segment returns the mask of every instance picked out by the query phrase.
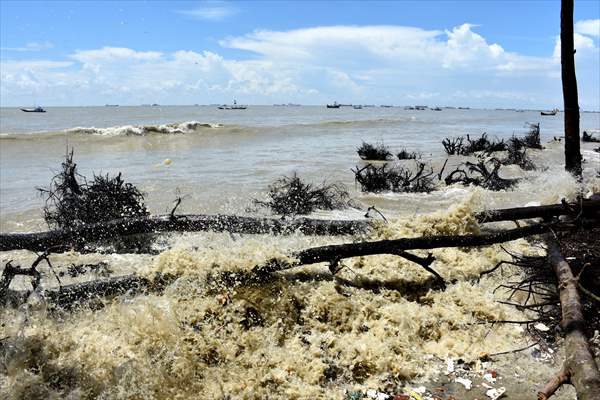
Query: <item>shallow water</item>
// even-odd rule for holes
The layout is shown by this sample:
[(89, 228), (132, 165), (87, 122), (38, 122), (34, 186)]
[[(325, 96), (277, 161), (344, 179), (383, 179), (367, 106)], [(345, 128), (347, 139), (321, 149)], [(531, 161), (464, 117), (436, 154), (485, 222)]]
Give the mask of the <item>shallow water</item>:
[[(472, 213), (487, 208), (554, 202), (575, 196), (580, 189), (563, 170), (561, 143), (548, 141), (562, 131), (562, 117), (540, 117), (538, 112), (471, 110), (417, 111), (383, 108), (329, 110), (315, 107), (252, 107), (244, 111), (220, 111), (207, 107), (101, 107), (93, 108), (49, 108), (47, 114), (33, 115), (10, 109), (0, 109), (0, 194), (2, 231), (45, 230), (40, 211), (43, 202), (33, 188), (46, 185), (62, 160), (67, 145), (75, 147), (75, 159), (84, 175), (120, 171), (146, 193), (146, 200), (152, 213), (166, 213), (177, 193), (186, 194), (181, 212), (265, 213), (248, 209), (274, 179), (294, 171), (312, 181), (342, 181), (363, 209), (375, 204), (390, 220), (362, 238), (250, 235), (203, 232), (163, 237), (170, 249), (157, 255), (67, 253), (50, 257), (56, 273), (66, 272), (71, 264), (106, 262), (113, 274), (174, 273), (180, 277), (161, 295), (126, 296), (71, 313), (50, 314), (42, 299), (32, 298), (19, 310), (2, 310), (0, 329), (0, 398), (184, 398), (237, 399), (344, 398), (344, 390), (378, 389), (394, 394), (423, 382), (432, 388), (443, 374), (447, 358), (472, 362), (477, 374), (490, 367), (501, 372), (510, 399), (534, 398), (536, 389), (554, 372), (562, 356), (535, 359), (529, 351), (481, 365), (480, 354), (507, 351), (531, 343), (519, 326), (489, 323), (501, 319), (523, 319), (528, 316), (495, 301), (506, 297), (506, 293), (492, 291), (516, 269), (475, 281), (480, 272), (508, 257), (499, 245), (478, 249), (437, 249), (433, 267), (451, 282), (446, 291), (430, 290), (431, 277), (418, 266), (396, 256), (382, 255), (345, 260), (338, 278), (333, 278), (324, 264), (295, 269), (260, 285), (245, 282), (245, 272), (271, 258), (285, 257), (295, 250), (326, 244), (437, 234), (462, 234), (479, 232)], [(457, 186), (443, 187), (429, 194), (362, 194), (354, 186), (350, 168), (361, 163), (354, 150), (362, 141), (384, 140), (395, 152), (403, 148), (421, 152), (439, 168), (444, 161), (442, 137), (484, 133), (503, 138), (527, 132), (526, 122), (540, 123), (545, 150), (529, 152), (541, 170), (526, 173), (510, 166), (502, 174), (526, 178), (514, 190), (499, 192)], [(600, 161), (591, 144), (584, 144), (586, 191), (600, 188), (600, 182), (593, 177)], [(27, 266), (36, 258), (31, 252), (0, 253), (1, 260)], [(348, 210), (315, 213), (318, 218), (360, 218), (365, 210)], [(600, 134), (600, 114), (582, 114), (582, 128)], [(539, 252), (520, 239), (505, 246), (508, 251)], [(58, 285), (52, 271), (43, 264), (44, 288)], [(97, 278), (96, 271), (74, 279), (63, 273), (62, 284)], [(233, 282), (220, 279), (222, 272), (235, 272), (239, 278)], [(14, 284), (15, 289), (29, 287), (26, 278)], [(451, 157), (450, 166), (463, 159)]]
[[(244, 110), (222, 110), (206, 106), (164, 107), (101, 107), (49, 108), (45, 114), (24, 113), (17, 109), (0, 108), (0, 230), (7, 231), (42, 229), (39, 209), (44, 204), (34, 188), (48, 186), (54, 171), (58, 170), (67, 148), (74, 148), (76, 161), (82, 174), (123, 172), (125, 179), (135, 183), (145, 194), (150, 210), (155, 213), (167, 213), (178, 193), (185, 196), (180, 212), (216, 212), (243, 213), (252, 203), (252, 198), (260, 197), (270, 182), (294, 171), (311, 181), (340, 181), (351, 187), (353, 196), (367, 204), (375, 203), (390, 212), (406, 214), (440, 209), (455, 201), (456, 192), (445, 190), (427, 196), (428, 202), (421, 201), (421, 196), (406, 195), (378, 196), (363, 195), (356, 190), (350, 169), (361, 163), (354, 150), (363, 141), (384, 141), (395, 153), (403, 148), (420, 153), (440, 166), (444, 159), (441, 139), (465, 134), (480, 135), (483, 131), (500, 139), (527, 132), (529, 123), (540, 123), (543, 142), (562, 134), (562, 115), (541, 118), (538, 111), (465, 110), (447, 109), (440, 112), (405, 110), (401, 108), (327, 109), (323, 107), (282, 107), (254, 106)], [(600, 113), (582, 113), (582, 130), (600, 130)], [(559, 150), (545, 157), (547, 165), (560, 167), (561, 155)], [(511, 198), (512, 203), (526, 202), (527, 198)]]

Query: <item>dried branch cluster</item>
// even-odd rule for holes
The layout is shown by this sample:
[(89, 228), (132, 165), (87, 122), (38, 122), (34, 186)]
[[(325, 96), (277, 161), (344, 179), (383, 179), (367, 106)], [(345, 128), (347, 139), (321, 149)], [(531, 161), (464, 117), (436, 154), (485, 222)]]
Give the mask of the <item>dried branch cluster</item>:
[(416, 160), (416, 171), (400, 166), (388, 168), (386, 164), (379, 166), (369, 164), (361, 168), (356, 167), (353, 171), (355, 175), (355, 179), (359, 184), (362, 191), (379, 193), (383, 191), (404, 192), (412, 193), (415, 192), (430, 192), (435, 189), (433, 168), (431, 167), (426, 171), (426, 164)]
[(143, 202), (144, 196), (134, 185), (123, 180), (120, 173), (114, 177), (99, 175), (94, 175), (90, 183), (84, 176), (77, 174), (77, 166), (73, 161), (73, 152), (71, 151), (66, 157), (62, 165), (62, 170), (54, 176), (48, 189), (39, 188), (40, 193), (46, 197), (46, 204), (44, 208), (44, 217), (49, 226), (63, 229), (123, 218), (145, 217), (149, 214)]
[(324, 183), (318, 186), (303, 182), (295, 173), (288, 177), (282, 177), (268, 187), (268, 200), (264, 201), (255, 199), (254, 203), (260, 206), (268, 208), (276, 214), (285, 216), (290, 215), (298, 215), (311, 214), (315, 209), (328, 210), (340, 209), (349, 207), (351, 203), (349, 193), (343, 185), (338, 183), (328, 184)]
[(364, 160), (374, 160), (385, 161), (389, 160), (392, 156), (392, 154), (387, 146), (383, 142), (379, 142), (375, 144), (368, 143), (363, 141), (361, 145), (357, 150), (359, 157)]
[(458, 183), (465, 185), (476, 185), (491, 190), (505, 190), (514, 186), (519, 181), (516, 179), (506, 179), (499, 176), (499, 170), (502, 164), (498, 159), (494, 158), (488, 160), (481, 159), (476, 163), (466, 162), (446, 176), (445, 181), (447, 185)]
[(489, 153), (506, 150), (506, 144), (503, 140), (497, 141), (488, 139), (487, 133), (483, 133), (481, 137), (473, 139), (467, 133), (466, 137), (458, 137), (453, 139), (445, 138), (442, 142), (446, 152), (449, 155), (458, 155), (467, 156), (472, 155), (478, 152), (482, 152)]
[[(379, 161), (390, 161), (392, 157), (392, 154), (388, 146), (386, 146), (383, 142), (379, 142), (375, 144), (368, 143), (363, 141), (361, 145), (357, 150), (359, 157), (364, 160)], [(420, 158), (420, 153), (408, 151), (405, 147), (396, 154), (396, 155), (399, 160), (405, 160), (416, 159)]]

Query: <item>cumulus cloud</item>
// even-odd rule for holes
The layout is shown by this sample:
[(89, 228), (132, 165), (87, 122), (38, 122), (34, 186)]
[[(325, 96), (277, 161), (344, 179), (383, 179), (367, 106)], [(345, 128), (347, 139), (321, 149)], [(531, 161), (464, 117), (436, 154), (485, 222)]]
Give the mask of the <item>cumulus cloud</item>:
[[(17, 101), (32, 90), (54, 96), (47, 102), (96, 103), (215, 103), (237, 98), (248, 103), (266, 103), (295, 102), (318, 104), (336, 100), (346, 102), (410, 104), (418, 100), (438, 104), (484, 106), (539, 107), (557, 106), (562, 100), (560, 81), (560, 43), (557, 53), (542, 57), (533, 57), (505, 50), (500, 43), (492, 43), (478, 33), (475, 25), (463, 24), (447, 30), (431, 30), (400, 26), (330, 26), (281, 31), (260, 30), (238, 37), (229, 37), (220, 41), (221, 46), (249, 52), (250, 57), (239, 59), (226, 58), (216, 52), (183, 50), (167, 53), (112, 47), (76, 51), (65, 60), (25, 62), (2, 61), (1, 78), (2, 100)], [(597, 71), (600, 67), (597, 44), (587, 35), (576, 33), (578, 79), (582, 86), (580, 102), (584, 108), (599, 108), (598, 94), (586, 88), (598, 87)]]
[(591, 19), (589, 20), (582, 20), (575, 23), (574, 29), (576, 33), (587, 35), (589, 36), (600, 37), (600, 19)]
[(194, 19), (209, 21), (221, 21), (237, 13), (238, 9), (226, 2), (220, 1), (205, 1), (197, 8), (189, 10), (178, 10), (177, 13)]

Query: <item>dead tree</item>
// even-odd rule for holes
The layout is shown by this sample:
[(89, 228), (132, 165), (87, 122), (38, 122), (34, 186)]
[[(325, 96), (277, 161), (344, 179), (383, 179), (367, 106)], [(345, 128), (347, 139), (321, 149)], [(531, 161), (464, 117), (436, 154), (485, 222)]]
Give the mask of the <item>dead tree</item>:
[(600, 219), (600, 200), (582, 200), (578, 203), (567, 203), (566, 201), (560, 204), (511, 208), (485, 211), (475, 215), (476, 219), (481, 223), (504, 221), (512, 221), (524, 219), (541, 218), (548, 220), (563, 215), (570, 215), (574, 217), (578, 216), (582, 217)]
[[(256, 279), (262, 279), (272, 273), (287, 270), (304, 265), (327, 262), (332, 275), (340, 271), (339, 264), (341, 259), (382, 254), (389, 254), (399, 256), (417, 264), (436, 277), (439, 287), (446, 286), (443, 277), (431, 267), (435, 259), (430, 253), (426, 258), (408, 252), (408, 250), (454, 247), (468, 247), (483, 246), (510, 241), (524, 237), (548, 232), (551, 229), (557, 230), (572, 229), (572, 226), (554, 223), (550, 224), (543, 223), (504, 231), (475, 235), (447, 235), (352, 243), (323, 246), (305, 249), (291, 254), (291, 262), (273, 259), (255, 267), (252, 271)], [(138, 292), (154, 287), (154, 282), (135, 275), (129, 275), (62, 287), (57, 290), (45, 291), (45, 299), (57, 305), (68, 305), (72, 303), (101, 296), (119, 295), (131, 289)], [(47, 258), (48, 250), (28, 269), (17, 267), (6, 268), (0, 280), (2, 289), (0, 298), (4, 303), (19, 304), (26, 299), (28, 292), (17, 292), (9, 290), (10, 283), (15, 275), (28, 275), (34, 277), (34, 291), (38, 286), (39, 280), (35, 272), (37, 263)], [(160, 278), (163, 285), (173, 280), (173, 276)]]
[(590, 350), (588, 341), (583, 330), (585, 324), (578, 289), (578, 279), (574, 276), (568, 263), (561, 254), (559, 246), (552, 237), (548, 237), (546, 241), (548, 245), (548, 259), (557, 277), (562, 313), (561, 327), (565, 335), (566, 359), (561, 370), (554, 376), (538, 394), (538, 400), (545, 400), (552, 396), (559, 387), (566, 383), (570, 383), (575, 387), (579, 400), (593, 400), (600, 399), (600, 373)]
[(96, 242), (110, 241), (117, 237), (142, 234), (154, 234), (164, 232), (224, 231), (234, 233), (259, 234), (286, 234), (297, 232), (312, 235), (343, 235), (354, 234), (366, 231), (369, 227), (369, 221), (333, 221), (304, 218), (285, 220), (269, 218), (259, 218), (230, 215), (165, 215), (161, 216), (120, 219), (106, 222), (79, 226), (74, 228), (60, 229), (37, 233), (16, 233), (0, 234), (0, 251), (27, 249), (35, 251), (42, 251), (54, 246), (61, 246), (66, 249), (84, 250)]
[[(369, 220), (325, 220), (302, 218), (288, 220), (247, 217), (231, 215), (165, 215), (145, 218), (122, 219), (79, 227), (74, 229), (63, 229), (32, 233), (0, 233), (0, 251), (21, 250), (41, 251), (57, 246), (66, 249), (84, 249), (95, 242), (129, 235), (171, 232), (213, 231), (249, 234), (283, 234), (297, 232), (312, 235), (349, 235), (366, 232), (373, 227)], [(546, 220), (562, 215), (569, 215), (600, 219), (600, 200), (582, 200), (577, 203), (566, 203), (540, 206), (522, 207), (485, 211), (474, 215), (480, 223), (502, 221), (510, 221), (523, 219), (542, 218)]]
[(581, 179), (582, 175), (582, 158), (580, 150), (580, 137), (579, 128), (580, 118), (578, 100), (578, 94), (574, 56), (575, 52), (574, 45), (573, 16), (574, 0), (561, 0), (561, 67), (564, 110), (565, 142), (565, 169), (572, 174)]

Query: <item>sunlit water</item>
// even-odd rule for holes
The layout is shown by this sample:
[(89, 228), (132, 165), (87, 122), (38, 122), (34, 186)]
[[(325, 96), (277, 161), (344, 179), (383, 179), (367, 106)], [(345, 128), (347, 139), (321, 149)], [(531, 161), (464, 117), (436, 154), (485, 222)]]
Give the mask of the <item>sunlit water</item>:
[[(146, 194), (146, 202), (153, 213), (163, 213), (171, 209), (173, 200), (180, 195), (185, 196), (180, 212), (243, 213), (252, 205), (252, 199), (261, 196), (272, 181), (295, 171), (311, 182), (341, 181), (351, 189), (353, 196), (367, 205), (378, 204), (394, 212), (409, 213), (428, 211), (447, 205), (445, 200), (457, 190), (442, 190), (429, 196), (425, 203), (420, 195), (373, 196), (361, 194), (355, 189), (351, 168), (361, 164), (355, 150), (363, 141), (384, 141), (395, 153), (403, 148), (419, 152), (439, 169), (445, 158), (441, 142), (443, 138), (469, 134), (474, 136), (486, 132), (491, 136), (503, 138), (527, 132), (527, 123), (540, 123), (543, 143), (562, 133), (563, 116), (543, 117), (536, 111), (521, 112), (492, 110), (475, 110), (411, 111), (400, 108), (328, 109), (324, 107), (286, 107), (252, 106), (245, 110), (222, 110), (207, 106), (101, 107), (49, 108), (47, 114), (27, 113), (11, 108), (0, 108), (0, 181), (1, 227), (4, 231), (41, 228), (40, 211), (43, 201), (34, 188), (47, 186), (54, 172), (58, 170), (67, 148), (73, 148), (80, 173), (89, 177), (93, 173), (123, 173), (125, 179), (134, 183)], [(582, 130), (594, 131), (600, 128), (600, 113), (582, 113)], [(562, 162), (559, 146), (551, 143), (543, 163), (553, 168)], [(588, 144), (586, 156), (594, 161), (593, 146)], [(450, 165), (459, 161), (451, 158)], [(541, 156), (532, 152), (534, 158)]]
[[(264, 284), (227, 283), (215, 279), (222, 271), (243, 273), (273, 257), (285, 257), (295, 250), (326, 244), (350, 242), (358, 238), (255, 235), (233, 235), (207, 232), (163, 237), (171, 249), (157, 256), (133, 254), (80, 254), (72, 252), (50, 257), (64, 284), (100, 277), (93, 271), (72, 279), (66, 272), (71, 264), (106, 262), (114, 274), (172, 273), (181, 277), (161, 295), (128, 296), (67, 315), (47, 314), (44, 302), (32, 299), (18, 310), (0, 310), (0, 398), (69, 398), (344, 399), (344, 390), (378, 389), (392, 394), (424, 381), (428, 388), (438, 385), (430, 380), (444, 375), (447, 358), (472, 362), (475, 385), (488, 367), (498, 371), (512, 399), (531, 398), (559, 366), (562, 355), (536, 359), (531, 351), (498, 358), (491, 365), (479, 362), (480, 354), (508, 351), (532, 343), (520, 326), (488, 323), (497, 320), (520, 320), (529, 316), (494, 300), (505, 299), (506, 293), (493, 290), (511, 274), (521, 273), (513, 268), (477, 281), (480, 272), (509, 257), (499, 245), (476, 249), (440, 249), (432, 251), (437, 261), (432, 265), (450, 283), (445, 291), (426, 291), (430, 275), (409, 261), (389, 254), (345, 260), (339, 276), (353, 283), (346, 286), (332, 277), (324, 264), (304, 268)], [(271, 181), (295, 171), (311, 182), (340, 181), (347, 185), (359, 209), (315, 213), (320, 218), (361, 218), (367, 205), (375, 205), (390, 219), (361, 239), (373, 240), (424, 235), (478, 233), (473, 213), (486, 208), (555, 202), (575, 196), (581, 190), (563, 170), (562, 144), (551, 139), (562, 135), (562, 115), (541, 118), (538, 112), (473, 110), (411, 111), (398, 108), (328, 109), (321, 107), (251, 107), (243, 111), (218, 110), (214, 107), (95, 107), (87, 108), (49, 108), (47, 114), (27, 114), (15, 109), (0, 109), (0, 175), (1, 231), (46, 230), (41, 211), (43, 201), (34, 188), (47, 186), (70, 147), (82, 174), (120, 172), (143, 191), (152, 213), (167, 213), (176, 197), (185, 196), (180, 212), (258, 214), (251, 199), (261, 198)], [(545, 150), (529, 152), (539, 169), (528, 173), (513, 166), (503, 168), (501, 175), (524, 178), (514, 190), (499, 192), (441, 184), (432, 194), (362, 194), (354, 184), (351, 168), (362, 164), (355, 151), (362, 141), (384, 141), (394, 153), (402, 149), (417, 151), (439, 171), (445, 159), (441, 139), (485, 132), (500, 139), (527, 132), (529, 123), (539, 123)], [(583, 144), (586, 192), (600, 188), (596, 173), (600, 160), (593, 144)], [(11, 258), (16, 265), (29, 266), (36, 256), (29, 251), (0, 253), (2, 263)], [(600, 135), (600, 114), (583, 113), (581, 129)], [(520, 239), (503, 247), (512, 252), (539, 252)], [(56, 278), (46, 265), (41, 265), (43, 287), (57, 287)], [(456, 398), (483, 398), (481, 386)], [(248, 309), (260, 317), (260, 322), (248, 327)], [(13, 283), (14, 288), (28, 287), (27, 278)], [(447, 169), (465, 159), (450, 157)], [(563, 398), (572, 398), (572, 392), (562, 393)]]

